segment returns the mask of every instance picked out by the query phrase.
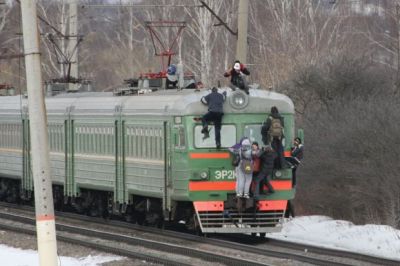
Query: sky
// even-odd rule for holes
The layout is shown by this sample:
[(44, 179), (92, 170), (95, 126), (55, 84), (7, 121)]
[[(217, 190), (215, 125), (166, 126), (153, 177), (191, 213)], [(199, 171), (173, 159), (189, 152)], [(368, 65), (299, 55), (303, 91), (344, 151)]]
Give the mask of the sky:
[[(302, 216), (286, 221), (281, 232), (269, 234), (268, 237), (307, 244), (350, 251), (386, 258), (398, 260), (400, 265), (400, 231), (388, 226), (368, 224), (366, 225), (355, 225), (350, 222), (342, 220), (335, 220), (326, 216)], [(0, 245), (1, 266), (39, 266), (38, 255), (36, 251), (30, 250), (22, 250)], [(59, 257), (62, 266), (96, 266), (102, 263), (122, 259), (122, 257), (112, 256), (89, 256), (80, 258)]]

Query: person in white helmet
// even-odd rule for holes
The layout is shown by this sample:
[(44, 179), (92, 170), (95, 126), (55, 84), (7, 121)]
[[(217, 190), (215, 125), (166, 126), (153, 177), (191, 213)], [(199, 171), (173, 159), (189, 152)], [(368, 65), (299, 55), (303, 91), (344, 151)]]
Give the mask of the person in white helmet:
[(250, 75), (250, 71), (246, 68), (244, 64), (240, 63), (240, 61), (236, 60), (233, 65), (233, 67), (227, 70), (224, 74), (225, 77), (231, 77), (231, 82), (233, 86), (231, 87), (233, 91), (234, 90), (235, 90), (237, 86), (239, 89), (244, 90), (248, 95), (249, 93), (249, 89), (245, 80), (244, 75)]

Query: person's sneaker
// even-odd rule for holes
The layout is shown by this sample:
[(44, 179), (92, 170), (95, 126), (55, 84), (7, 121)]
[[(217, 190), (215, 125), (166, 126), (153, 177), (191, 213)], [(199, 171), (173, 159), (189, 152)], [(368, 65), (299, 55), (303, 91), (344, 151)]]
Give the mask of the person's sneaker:
[(217, 143), (216, 146), (217, 149), (220, 149), (221, 148), (221, 144), (219, 143)]
[(236, 197), (242, 197), (242, 194), (238, 193), (237, 192)]
[(201, 132), (203, 134), (208, 134), (209, 133), (208, 128), (207, 129), (206, 127), (202, 129)]
[(206, 133), (202, 133), (204, 134), (203, 139), (204, 140), (210, 137), (209, 133), (208, 132)]
[(249, 194), (244, 194), (243, 198), (249, 199), (249, 197), (250, 199)]

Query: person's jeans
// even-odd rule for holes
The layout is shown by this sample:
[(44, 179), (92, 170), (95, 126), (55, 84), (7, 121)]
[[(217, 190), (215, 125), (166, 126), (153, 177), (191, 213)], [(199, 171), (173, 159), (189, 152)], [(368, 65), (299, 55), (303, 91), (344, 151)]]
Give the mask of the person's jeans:
[(220, 130), (221, 132), (221, 124), (223, 113), (215, 112), (209, 112), (205, 114), (202, 119), (202, 123), (203, 129), (208, 127), (208, 123), (210, 122), (214, 122), (215, 130), (215, 140), (217, 145), (220, 145), (221, 143)]
[(261, 191), (260, 185), (262, 186), (265, 184), (268, 188), (269, 192), (273, 193), (274, 191), (274, 190), (270, 182), (271, 178), (271, 173), (268, 173), (260, 172), (255, 179), (255, 183), (254, 198), (258, 198), (260, 194), (260, 189)]

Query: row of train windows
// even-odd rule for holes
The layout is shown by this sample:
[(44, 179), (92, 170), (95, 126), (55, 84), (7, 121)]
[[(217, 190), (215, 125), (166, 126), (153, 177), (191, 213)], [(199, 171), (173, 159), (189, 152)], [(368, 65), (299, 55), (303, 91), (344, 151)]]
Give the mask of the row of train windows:
[[(127, 126), (125, 129), (126, 152), (126, 156), (130, 157), (163, 159), (163, 131), (162, 127), (143, 128)], [(76, 126), (74, 139), (75, 143), (75, 153), (94, 154), (115, 155), (115, 146), (114, 127), (98, 127)], [(4, 123), (0, 125), (0, 146), (6, 148), (22, 148), (22, 124)], [(50, 151), (63, 152), (65, 146), (64, 125), (56, 124), (50, 125), (48, 129), (49, 137)], [(203, 139), (203, 135), (201, 132), (202, 127), (198, 124), (194, 129), (194, 143), (196, 148), (207, 148), (215, 146), (213, 127), (210, 127), (210, 133), (211, 137), (207, 139)], [(236, 125), (223, 125), (221, 129), (221, 135), (222, 147), (229, 147), (236, 143)], [(244, 131), (244, 135), (250, 138), (251, 141), (261, 141), (260, 125), (246, 125)], [(177, 147), (185, 148), (186, 144), (184, 128), (179, 128), (177, 134), (175, 143)]]
[[(125, 154), (126, 157), (130, 157), (148, 159), (163, 159), (163, 149), (162, 128), (145, 128), (129, 127), (129, 126), (125, 128), (125, 136), (124, 140)], [(75, 152), (85, 154), (115, 155), (116, 141), (114, 133), (114, 128), (110, 127), (97, 128), (93, 128), (81, 126), (77, 126), (75, 129), (75, 134), (74, 138), (75, 142)]]
[[(125, 156), (130, 157), (148, 159), (162, 159), (164, 155), (163, 129), (160, 127), (143, 128), (133, 127), (127, 127), (125, 130), (124, 144), (125, 148)], [(97, 155), (105, 155), (114, 156), (116, 143), (114, 133), (114, 127), (93, 127), (77, 126), (74, 131), (74, 153)], [(22, 149), (22, 124), (0, 123), (0, 147), (5, 148), (13, 148)], [(49, 144), (50, 151), (55, 152), (65, 152), (65, 127), (61, 124), (49, 124), (48, 130)]]

